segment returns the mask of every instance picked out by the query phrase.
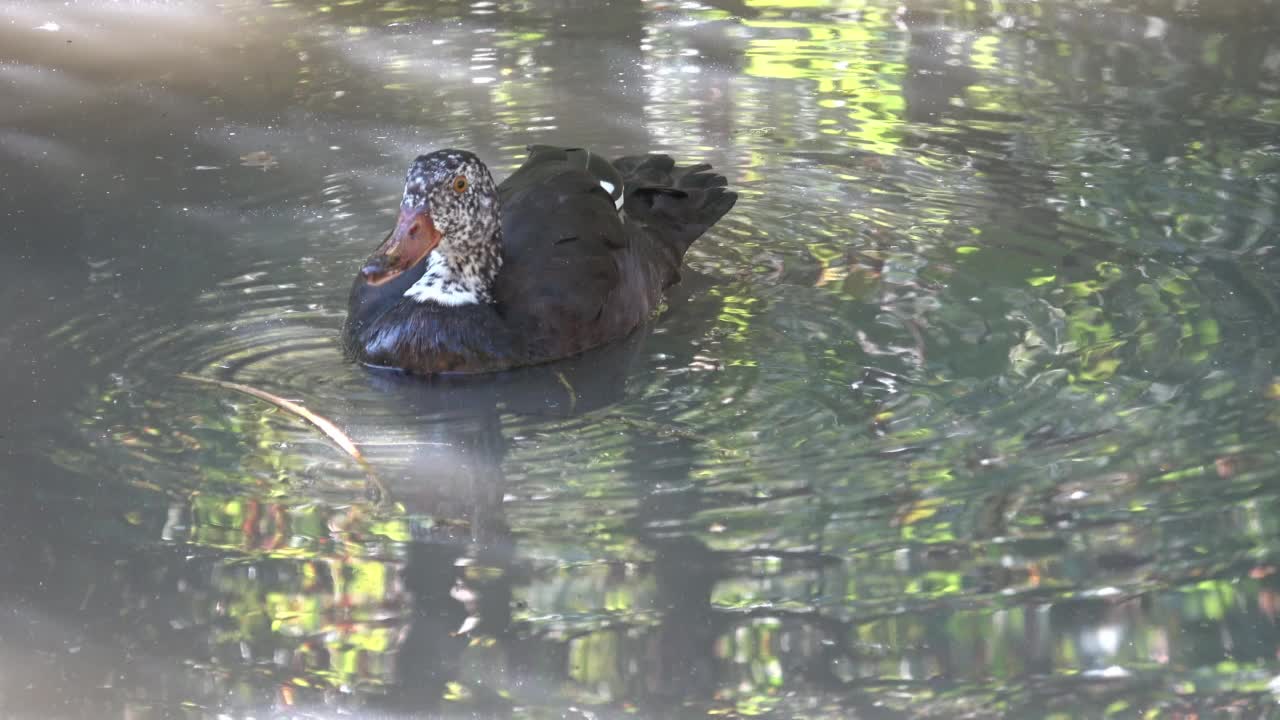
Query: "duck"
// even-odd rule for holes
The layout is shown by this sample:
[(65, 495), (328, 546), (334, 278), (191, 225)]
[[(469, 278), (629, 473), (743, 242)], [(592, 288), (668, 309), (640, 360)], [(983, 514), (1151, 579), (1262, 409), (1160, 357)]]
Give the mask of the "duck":
[(668, 154), (627, 155), (611, 161), (582, 147), (529, 146), (527, 160), (499, 185), (476, 153), (448, 148), (418, 156), (408, 169), (395, 226), (359, 269), (351, 287), (342, 339), (348, 358), (366, 366), (423, 375), (491, 373), (561, 360), (624, 338), (653, 317), (667, 289), (678, 282), (686, 250), (733, 207), (738, 197), (708, 164), (677, 165)]

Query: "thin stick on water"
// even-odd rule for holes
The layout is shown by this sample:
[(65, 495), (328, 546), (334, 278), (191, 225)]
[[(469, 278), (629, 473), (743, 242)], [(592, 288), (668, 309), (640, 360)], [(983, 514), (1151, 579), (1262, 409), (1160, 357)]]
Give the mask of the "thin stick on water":
[(303, 418), (318, 428), (335, 443), (357, 461), (364, 464), (365, 459), (353, 440), (332, 422), (325, 418), (294, 402), (263, 390), (239, 383), (202, 377), (180, 372), (179, 377), (191, 381), (209, 384), (246, 394), (262, 400)]
[(389, 496), (384, 485), (379, 480), (353, 440), (333, 422), (297, 403), (261, 389), (239, 383), (198, 376), (186, 373), (179, 373), (178, 377), (189, 381), (212, 385), (251, 396), (273, 405), (304, 419), (313, 425), (358, 463), (379, 492), (379, 502), (388, 502)]

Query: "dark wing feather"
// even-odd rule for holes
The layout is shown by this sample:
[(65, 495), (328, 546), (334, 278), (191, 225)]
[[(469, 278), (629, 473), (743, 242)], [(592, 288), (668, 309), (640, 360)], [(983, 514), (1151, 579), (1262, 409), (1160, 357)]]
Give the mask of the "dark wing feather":
[(498, 187), (503, 210), (504, 264), (494, 291), (499, 309), (522, 338), (526, 339), (530, 355), (573, 353), (611, 339), (602, 335), (606, 307), (623, 279), (616, 254), (626, 247), (626, 234), (610, 194), (603, 189), (578, 151), (535, 145), (527, 162)]
[(550, 160), (562, 161), (586, 173), (607, 193), (616, 208), (620, 208), (624, 190), (624, 180), (621, 171), (605, 157), (583, 148), (562, 148), (544, 145), (533, 145), (528, 148), (532, 157), (530, 162)]
[[(570, 355), (624, 336), (650, 316), (664, 289), (679, 279), (679, 267), (690, 244), (734, 205), (737, 196), (725, 189), (725, 177), (712, 173), (706, 164), (680, 168), (665, 154), (622, 158), (611, 163), (582, 149), (532, 146), (528, 161), (499, 187), (503, 211), (504, 265), (495, 288), (498, 311), (531, 362)], [(617, 204), (623, 202), (625, 223)]]

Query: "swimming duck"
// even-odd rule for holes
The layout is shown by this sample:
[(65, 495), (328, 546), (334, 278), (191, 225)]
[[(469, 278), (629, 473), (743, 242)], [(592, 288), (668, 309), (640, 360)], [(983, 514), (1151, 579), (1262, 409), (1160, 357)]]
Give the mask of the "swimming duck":
[(408, 171), (396, 226), (356, 273), (342, 338), (350, 356), (361, 363), (421, 374), (490, 372), (558, 360), (624, 337), (651, 317), (666, 288), (677, 282), (683, 257), (690, 245), (734, 205), (737, 195), (726, 190), (727, 181), (704, 164), (678, 168), (668, 155), (630, 156), (611, 161), (582, 149), (533, 146), (526, 162), (501, 184), (496, 184), (484, 163), (473, 152), (445, 149), (417, 157)]

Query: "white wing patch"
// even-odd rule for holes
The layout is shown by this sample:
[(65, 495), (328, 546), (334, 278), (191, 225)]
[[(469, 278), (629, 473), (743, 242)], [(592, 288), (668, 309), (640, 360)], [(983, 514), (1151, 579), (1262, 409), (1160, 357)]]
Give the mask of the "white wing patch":
[[(614, 184), (605, 180), (600, 180), (599, 184), (606, 192), (612, 196), (615, 192), (615, 188)], [(624, 196), (622, 192), (619, 192), (615, 202), (616, 209), (620, 212), (622, 209), (624, 202)]]

